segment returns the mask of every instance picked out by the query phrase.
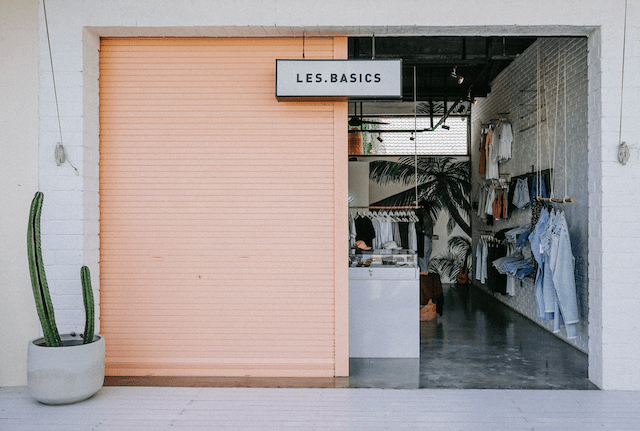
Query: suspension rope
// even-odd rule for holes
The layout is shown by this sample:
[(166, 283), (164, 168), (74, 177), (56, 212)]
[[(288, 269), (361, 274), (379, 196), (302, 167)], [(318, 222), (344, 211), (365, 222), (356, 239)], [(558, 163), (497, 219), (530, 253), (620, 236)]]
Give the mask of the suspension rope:
[(537, 170), (536, 181), (536, 188), (538, 195), (541, 187), (540, 180), (540, 170), (541, 148), (541, 139), (540, 135), (541, 131), (541, 110), (540, 105), (541, 83), (541, 70), (540, 72), (541, 64), (540, 50), (538, 47), (537, 54), (536, 81), (536, 103), (537, 107), (536, 112), (537, 117), (536, 130), (536, 166)]
[(413, 84), (414, 96), (413, 94), (414, 102), (414, 132), (413, 136), (414, 140), (414, 165), (415, 187), (415, 207), (418, 208), (418, 172), (417, 141), (417, 86), (416, 65), (413, 68)]
[(555, 101), (554, 128), (553, 141), (553, 157), (551, 165), (552, 169), (550, 173), (551, 188), (550, 195), (551, 198), (554, 198), (555, 184), (555, 169), (557, 141), (557, 135), (558, 111), (559, 99), (560, 77), (560, 72), (561, 54), (559, 49), (558, 53), (557, 68), (556, 94)]
[(563, 88), (564, 98), (564, 198), (565, 202), (568, 197), (567, 190), (568, 179), (567, 162), (567, 148), (568, 144), (567, 139), (567, 78), (566, 51), (566, 47), (563, 52), (564, 62), (564, 84)]

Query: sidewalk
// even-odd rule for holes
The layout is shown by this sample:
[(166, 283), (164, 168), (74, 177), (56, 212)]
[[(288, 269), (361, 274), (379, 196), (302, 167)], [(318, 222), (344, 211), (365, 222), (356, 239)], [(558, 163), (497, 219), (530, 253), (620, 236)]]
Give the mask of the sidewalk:
[(640, 430), (640, 392), (594, 391), (493, 390), (466, 390), (319, 389), (104, 387), (91, 399), (69, 406), (45, 406), (33, 400), (25, 387), (0, 387), (0, 431), (89, 431), (254, 430), (264, 431), (279, 430), (416, 430), (443, 431), (470, 430), (551, 431)]

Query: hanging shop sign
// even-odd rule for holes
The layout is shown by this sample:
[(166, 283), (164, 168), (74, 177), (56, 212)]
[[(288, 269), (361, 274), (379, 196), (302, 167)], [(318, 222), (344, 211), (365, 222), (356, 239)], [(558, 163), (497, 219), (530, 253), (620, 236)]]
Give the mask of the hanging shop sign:
[(276, 60), (276, 95), (277, 99), (314, 98), (402, 98), (402, 59), (390, 59), (388, 60)]

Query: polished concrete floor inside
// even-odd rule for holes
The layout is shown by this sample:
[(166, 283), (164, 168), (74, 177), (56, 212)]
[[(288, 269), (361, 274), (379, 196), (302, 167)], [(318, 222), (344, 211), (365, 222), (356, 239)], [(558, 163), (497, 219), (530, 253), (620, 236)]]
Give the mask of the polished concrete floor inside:
[(461, 389), (570, 389), (574, 390), (597, 389), (588, 379), (588, 356), (478, 289), (468, 285), (445, 285), (443, 314), (432, 321), (421, 322), (421, 359), (387, 359), (351, 358), (349, 387), (366, 388), (438, 388)]
[(105, 386), (237, 387), (290, 388), (356, 388), (411, 389), (421, 388), (442, 389), (546, 389), (580, 390), (599, 389), (588, 380), (588, 356), (541, 328), (534, 323), (477, 288), (465, 285), (444, 285), (444, 300), (443, 315), (430, 322), (421, 322), (421, 357), (417, 359), (405, 359), (351, 358), (350, 363), (350, 377), (340, 378), (266, 378), (242, 377), (105, 377)]

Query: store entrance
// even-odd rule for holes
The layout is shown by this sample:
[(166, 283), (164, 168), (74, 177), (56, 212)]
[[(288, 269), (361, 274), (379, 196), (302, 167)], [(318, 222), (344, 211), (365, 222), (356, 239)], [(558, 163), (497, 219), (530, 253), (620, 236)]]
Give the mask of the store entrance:
[[(572, 166), (585, 166), (581, 175), (586, 176), (586, 147), (575, 139), (586, 138), (586, 40), (581, 38), (357, 38), (350, 40), (350, 57), (404, 58), (402, 101), (350, 101), (349, 165), (350, 235), (350, 346), (350, 387), (454, 388), (595, 389), (587, 374), (588, 288), (586, 273), (586, 192), (571, 178)], [(561, 185), (564, 196), (575, 196), (574, 205), (551, 203), (547, 210), (564, 214), (572, 242), (577, 274), (573, 289), (578, 318), (563, 327), (556, 318), (537, 315), (536, 272), (507, 274), (493, 263), (509, 254), (514, 262), (533, 259), (522, 233), (535, 229), (533, 205), (515, 205), (513, 195), (518, 181), (546, 178), (545, 186), (529, 184), (526, 196), (557, 196)], [(390, 339), (411, 340), (411, 326), (394, 315), (419, 319), (419, 357), (398, 350), (394, 358)], [(382, 293), (398, 297), (397, 291), (406, 283), (419, 293), (411, 299), (421, 312), (398, 313), (399, 305), (384, 299)], [(421, 223), (424, 210), (432, 216), (431, 251), (426, 264)], [(415, 280), (391, 271), (403, 252), (402, 269), (415, 265)], [(509, 125), (511, 136), (507, 153), (496, 154), (505, 123)], [(384, 320), (370, 317), (384, 315), (385, 306), (368, 313), (366, 306), (377, 301), (386, 301), (389, 316)], [(499, 256), (482, 251), (486, 245), (500, 244)], [(373, 282), (385, 260), (391, 264), (379, 281)], [(380, 222), (397, 221), (390, 236)], [(357, 231), (366, 225), (377, 235), (364, 237)], [(494, 132), (494, 146), (490, 147), (486, 137)], [(580, 65), (576, 71), (565, 67), (566, 62)], [(369, 342), (369, 353), (360, 346)], [(367, 275), (365, 284), (357, 272)], [(358, 324), (370, 329), (361, 333)]]

